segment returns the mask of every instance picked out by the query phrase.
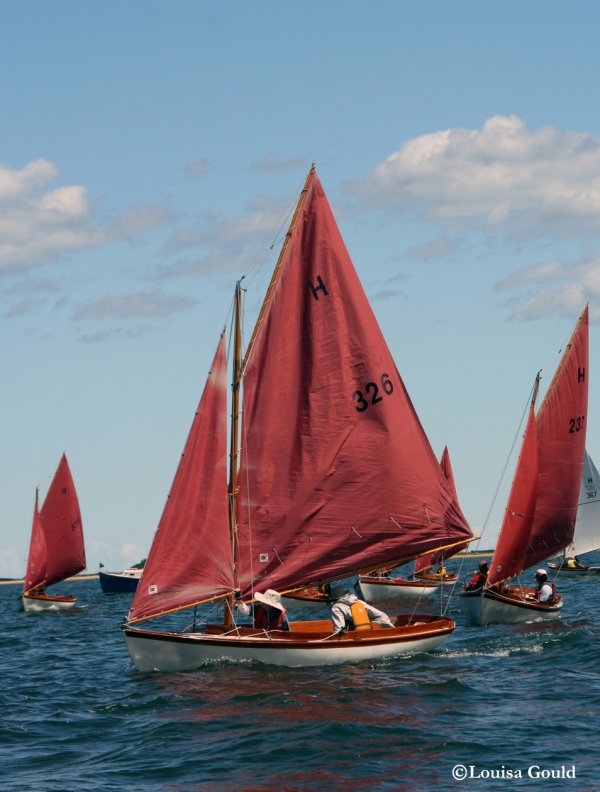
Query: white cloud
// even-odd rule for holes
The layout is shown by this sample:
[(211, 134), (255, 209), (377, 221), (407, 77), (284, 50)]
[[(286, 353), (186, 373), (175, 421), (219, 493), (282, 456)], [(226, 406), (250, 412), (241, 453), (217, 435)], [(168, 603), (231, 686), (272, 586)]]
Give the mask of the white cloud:
[(552, 260), (517, 270), (496, 285), (496, 291), (515, 291), (515, 296), (506, 301), (511, 310), (511, 318), (529, 320), (538, 319), (550, 315), (559, 315), (571, 318), (578, 316), (586, 302), (591, 302), (590, 318), (594, 321), (600, 319), (600, 313), (592, 306), (600, 304), (600, 256), (587, 256), (578, 261), (572, 262)]
[(250, 170), (268, 172), (286, 172), (307, 167), (307, 162), (302, 158), (293, 158), (285, 160), (281, 159), (278, 154), (273, 153), (269, 153), (260, 160), (250, 166)]
[(30, 163), (20, 170), (15, 170), (0, 164), (0, 202), (6, 202), (42, 189), (57, 176), (58, 170), (54, 164), (44, 159), (38, 159)]
[(192, 308), (197, 303), (194, 299), (186, 297), (174, 297), (166, 294), (159, 289), (148, 292), (138, 292), (116, 295), (106, 294), (94, 301), (81, 306), (74, 315), (75, 320), (100, 320), (108, 318), (128, 319), (151, 318), (170, 316)]
[(438, 221), (470, 220), (472, 227), (480, 223), (489, 231), (509, 237), (518, 236), (533, 238), (575, 237), (582, 234), (595, 238), (600, 231), (600, 139), (588, 133), (566, 132), (549, 125), (532, 131), (515, 115), (490, 117), (480, 130), (450, 129), (421, 136), (408, 142), (374, 169), (363, 182), (349, 185), (349, 189), (366, 205)]
[(202, 178), (207, 172), (208, 168), (208, 162), (206, 159), (202, 159), (188, 165), (186, 168), (186, 178), (189, 180), (194, 180)]
[(88, 563), (87, 569), (90, 572), (96, 571), (99, 563), (102, 563), (107, 571), (121, 571), (122, 569), (140, 561), (147, 556), (148, 549), (133, 543), (126, 543), (120, 546), (91, 540), (86, 543), (86, 555)]
[(130, 239), (171, 219), (169, 213), (162, 209), (146, 205), (140, 206), (121, 216), (104, 221), (96, 219), (87, 197), (87, 189), (80, 185), (70, 185), (49, 189), (49, 185), (58, 175), (58, 169), (54, 164), (45, 160), (35, 160), (19, 171), (0, 165), (0, 272), (24, 271), (60, 258), (66, 253), (87, 248), (100, 247), (115, 239)]
[(281, 226), (290, 211), (284, 204), (264, 196), (258, 196), (251, 202), (245, 215), (227, 220), (220, 220), (213, 215), (206, 215), (197, 219), (192, 227), (181, 228), (170, 237), (165, 246), (165, 253), (170, 254), (201, 247), (232, 250), (249, 244), (256, 245), (273, 235), (275, 229)]

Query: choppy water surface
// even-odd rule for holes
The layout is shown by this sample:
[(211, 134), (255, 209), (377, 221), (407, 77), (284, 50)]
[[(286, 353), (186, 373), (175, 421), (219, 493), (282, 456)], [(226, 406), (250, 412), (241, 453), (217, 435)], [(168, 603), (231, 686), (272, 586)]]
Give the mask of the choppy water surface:
[[(459, 626), (442, 649), (413, 657), (319, 669), (284, 669), (256, 664), (218, 664), (187, 674), (141, 674), (132, 667), (119, 628), (132, 595), (103, 595), (97, 580), (58, 585), (55, 592), (75, 592), (81, 605), (69, 614), (25, 614), (20, 607), (18, 585), (0, 585), (2, 628), (0, 635), (1, 710), (0, 729), (0, 787), (4, 792), (114, 790), (237, 790), (363, 790), (600, 789), (600, 667), (599, 658), (600, 578), (571, 581), (558, 581), (566, 602), (562, 618), (551, 623), (479, 628), (466, 625), (456, 597), (450, 609)], [(537, 779), (527, 776), (531, 766), (565, 773), (575, 767), (576, 779)], [(453, 768), (462, 763), (472, 777), (454, 781)], [(508, 777), (508, 771), (520, 771), (525, 778)]]

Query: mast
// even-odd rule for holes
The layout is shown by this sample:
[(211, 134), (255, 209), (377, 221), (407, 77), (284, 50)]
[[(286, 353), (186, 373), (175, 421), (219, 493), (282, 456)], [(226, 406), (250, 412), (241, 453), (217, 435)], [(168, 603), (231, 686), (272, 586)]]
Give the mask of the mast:
[[(281, 249), (243, 361), (241, 357), (241, 282), (237, 281), (234, 302), (234, 346), (232, 392), (231, 436), (230, 441), (230, 462), (228, 496), (229, 504), (229, 518), (234, 576), (237, 585), (236, 564), (236, 538), (237, 532), (236, 511), (237, 477), (239, 450), (239, 406), (241, 378), (257, 337), (274, 288), (277, 282), (282, 262), (302, 205), (315, 171), (315, 165), (312, 163)], [(229, 594), (225, 601), (224, 626), (232, 626), (233, 594)]]
[(275, 267), (257, 320), (241, 366), (241, 371), (244, 371), (253, 349), (257, 337), (263, 323), (263, 319), (270, 301), (273, 290), (277, 282), (284, 256), (293, 233), (294, 228), (308, 190), (315, 173), (315, 163), (313, 162), (310, 168), (286, 235)]
[[(239, 404), (241, 373), (241, 282), (237, 280), (234, 299), (234, 344), (232, 390), (231, 434), (230, 441), (230, 461), (228, 495), (229, 513), (229, 521), (231, 545), (234, 576), (234, 580), (238, 580), (235, 572), (236, 558), (236, 537), (237, 529), (235, 504), (236, 500), (239, 447)], [(233, 594), (229, 594), (225, 599), (224, 626), (231, 626), (232, 622)]]

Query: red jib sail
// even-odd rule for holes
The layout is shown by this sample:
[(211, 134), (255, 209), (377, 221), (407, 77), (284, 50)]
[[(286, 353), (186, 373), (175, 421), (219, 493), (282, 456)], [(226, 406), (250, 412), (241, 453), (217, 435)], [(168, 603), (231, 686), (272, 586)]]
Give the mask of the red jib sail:
[(491, 573), (488, 581), (490, 585), (515, 575), (555, 554), (567, 546), (573, 539), (584, 458), (588, 399), (588, 311), (587, 306), (582, 313), (533, 425), (531, 413), (524, 439), (522, 450), (497, 547), (493, 556)]
[(227, 498), (227, 383), (225, 338), (222, 334), (206, 384), (147, 561), (130, 610), (129, 620), (144, 619), (194, 604), (233, 591), (232, 557)]
[(399, 560), (408, 560), (436, 547), (472, 536), (419, 421), (355, 271), (318, 178), (311, 179), (245, 370), (241, 461), (237, 505), (239, 555), (237, 568), (242, 595), (267, 588), (286, 589)]
[(65, 454), (63, 454), (41, 509), (40, 517), (46, 544), (46, 568), (44, 585), (49, 586), (79, 572), (85, 568), (86, 564), (81, 516), (77, 494)]
[[(416, 559), (415, 564), (415, 574), (423, 572), (443, 562), (468, 547), (468, 543), (464, 543), (453, 547), (444, 549), (423, 555)], [(458, 498), (448, 448), (445, 446), (440, 462), (440, 466), (452, 491), (454, 498), (455, 508), (460, 508), (458, 505)]]
[(491, 562), (487, 585), (492, 585), (519, 574), (528, 564), (524, 565), (524, 560), (527, 556), (535, 512), (538, 489), (538, 430), (533, 403), (530, 407), (528, 420), (524, 434), (521, 450), (498, 541)]
[(38, 587), (43, 586), (46, 578), (46, 558), (47, 554), (46, 543), (42, 527), (41, 521), (36, 498), (33, 517), (29, 550), (24, 586), (24, 591), (27, 592)]

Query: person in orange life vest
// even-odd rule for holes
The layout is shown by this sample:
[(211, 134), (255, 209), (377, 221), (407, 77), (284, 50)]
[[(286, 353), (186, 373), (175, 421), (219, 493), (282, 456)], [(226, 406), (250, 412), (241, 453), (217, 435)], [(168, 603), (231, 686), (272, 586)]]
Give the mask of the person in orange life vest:
[(380, 624), (384, 627), (393, 628), (393, 623), (385, 613), (373, 607), (342, 587), (332, 590), (332, 596), (335, 600), (332, 606), (331, 615), (335, 635), (341, 635), (347, 630), (369, 629), (371, 620)]
[(477, 591), (483, 588), (487, 582), (488, 572), (488, 563), (484, 560), (479, 562), (479, 568), (468, 583), (464, 584), (464, 590), (469, 591)]
[(548, 582), (548, 577), (545, 569), (538, 569), (535, 574), (535, 578), (537, 585), (536, 599), (541, 603), (554, 604), (556, 595), (554, 586)]
[(279, 630), (290, 631), (290, 627), (286, 614), (286, 610), (281, 603), (281, 596), (276, 590), (268, 589), (264, 594), (257, 592), (255, 595), (255, 601), (251, 607), (245, 603), (240, 599), (236, 599), (235, 604), (236, 609), (244, 615), (250, 615), (252, 612), (253, 620), (253, 626), (258, 629), (271, 630)]

